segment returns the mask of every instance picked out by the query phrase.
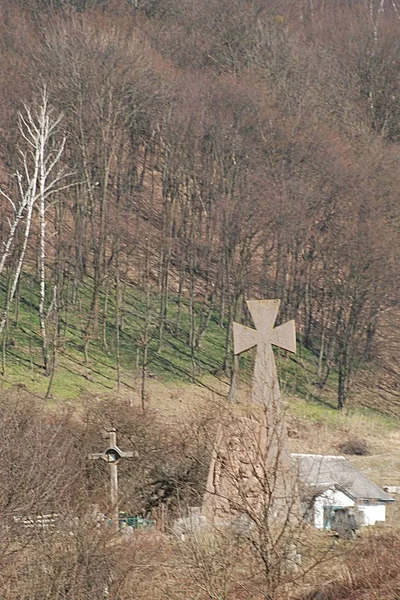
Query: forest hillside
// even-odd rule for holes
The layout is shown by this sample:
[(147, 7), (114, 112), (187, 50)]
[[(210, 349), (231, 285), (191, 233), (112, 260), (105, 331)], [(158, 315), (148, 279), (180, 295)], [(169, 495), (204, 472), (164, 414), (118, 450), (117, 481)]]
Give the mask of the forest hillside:
[[(400, 296), (400, 0), (0, 0), (0, 440), (0, 596), (2, 600), (366, 600), (397, 600), (400, 596), (399, 520)], [(248, 402), (255, 350), (233, 357), (233, 322), (254, 326), (246, 302), (259, 299), (281, 299), (277, 325), (295, 319), (298, 352), (275, 349), (283, 407), (271, 377), (273, 411)], [(346, 457), (353, 481), (303, 481), (289, 454), (313, 453), (312, 463)], [(350, 484), (363, 475), (371, 481), (357, 495)], [(357, 523), (355, 518), (378, 508), (379, 518)], [(207, 514), (207, 496), (221, 505)]]
[(2, 369), (5, 382), (19, 382), (48, 396), (71, 396), (99, 371), (113, 382), (108, 387), (135, 385), (145, 403), (148, 375), (171, 373), (194, 381), (215, 374), (228, 385), (234, 364), (232, 359), (232, 320), (250, 323), (245, 301), (252, 298), (281, 298), (280, 320), (295, 318), (302, 356), (287, 369), (312, 364), (311, 384), (317, 397), (334, 386), (337, 406), (342, 409), (357, 394), (378, 408), (395, 412), (398, 403), (399, 235), (400, 82), (399, 13), (396, 2), (339, 1), (191, 0), (5, 0), (1, 3), (0, 220), (1, 253), (0, 258)]

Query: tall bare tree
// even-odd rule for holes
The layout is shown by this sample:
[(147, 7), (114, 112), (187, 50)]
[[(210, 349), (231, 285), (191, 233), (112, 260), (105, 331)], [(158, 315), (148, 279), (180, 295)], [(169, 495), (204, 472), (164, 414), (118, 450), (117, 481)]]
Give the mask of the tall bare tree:
[(39, 271), (40, 285), (39, 318), (42, 341), (44, 369), (48, 372), (48, 341), (46, 327), (46, 229), (47, 221), (46, 214), (52, 200), (56, 194), (68, 188), (72, 184), (64, 182), (71, 174), (63, 166), (61, 161), (65, 146), (66, 138), (59, 133), (62, 114), (57, 114), (49, 103), (47, 88), (43, 87), (41, 95), (31, 108), (24, 104), (24, 111), (19, 113), (18, 126), (21, 139), (20, 155), (21, 167), (15, 174), (18, 182), (18, 197), (14, 200), (2, 189), (1, 194), (12, 204), (14, 216), (0, 264), (0, 275), (10, 254), (11, 247), (15, 240), (15, 234), (21, 222), (25, 224), (22, 243), (10, 290), (0, 324), (0, 334), (2, 333), (7, 320), (10, 304), (14, 297), (23, 267), (30, 236), (35, 207), (37, 206), (39, 217)]

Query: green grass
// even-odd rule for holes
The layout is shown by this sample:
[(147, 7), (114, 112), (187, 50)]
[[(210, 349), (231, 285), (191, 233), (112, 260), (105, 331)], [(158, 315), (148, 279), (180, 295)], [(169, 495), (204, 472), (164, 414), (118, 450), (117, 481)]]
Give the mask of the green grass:
[(392, 429), (398, 429), (398, 419), (392, 416), (375, 411), (358, 405), (352, 406), (351, 404), (343, 411), (339, 411), (325, 402), (310, 401), (297, 396), (295, 402), (289, 400), (290, 411), (293, 415), (315, 424), (327, 426), (334, 429), (342, 429), (345, 423), (348, 426), (354, 425), (362, 433), (363, 429), (367, 431), (370, 427), (382, 429), (382, 433)]
[[(57, 367), (52, 388), (52, 397), (59, 399), (74, 399), (87, 393), (111, 392), (116, 389), (117, 375), (115, 305), (115, 287), (109, 290), (106, 332), (107, 350), (104, 345), (102, 318), (106, 297), (103, 292), (100, 300), (98, 337), (89, 343), (89, 364), (84, 363), (83, 340), (93, 288), (91, 279), (87, 279), (76, 292), (73, 304), (71, 287), (65, 290), (65, 296), (70, 298), (69, 309), (61, 310), (61, 348), (57, 358)], [(173, 295), (169, 297), (165, 332), (161, 349), (157, 352), (158, 318), (158, 297), (153, 291), (151, 299), (151, 331), (153, 338), (149, 347), (149, 374), (165, 383), (206, 382), (216, 391), (221, 390), (220, 380), (224, 382), (226, 390), (227, 377), (222, 371), (225, 352), (226, 328), (218, 325), (218, 314), (212, 314), (207, 331), (195, 355), (195, 367), (192, 362), (188, 341), (189, 321), (188, 305), (183, 303), (178, 327), (178, 298)], [(16, 324), (15, 302), (11, 312), (6, 359), (6, 370), (1, 382), (3, 386), (22, 384), (35, 394), (45, 395), (48, 385), (48, 379), (43, 373), (38, 313), (39, 295), (38, 283), (30, 273), (24, 273), (21, 280), (18, 319)], [(317, 357), (299, 344), (297, 353), (294, 357), (277, 350), (276, 355), (282, 391), (286, 395), (296, 395), (319, 406), (335, 407), (335, 373), (331, 376), (322, 393), (315, 384), (317, 377)], [(138, 375), (136, 368), (138, 347), (143, 332), (146, 303), (145, 292), (137, 286), (125, 284), (123, 288), (123, 326), (120, 333), (121, 384), (128, 390), (136, 386)], [(254, 361), (254, 350), (240, 357), (241, 378), (250, 380)], [(5, 294), (5, 280), (0, 282), (0, 303), (4, 306)], [(203, 307), (199, 302), (196, 306), (197, 321)]]
[[(110, 391), (115, 389), (117, 377), (115, 305), (115, 288), (109, 292), (106, 332), (107, 350), (103, 342), (103, 330), (102, 317), (106, 295), (101, 295), (100, 318), (98, 337), (89, 345), (89, 363), (84, 365), (83, 340), (92, 291), (92, 282), (88, 279), (80, 288), (68, 315), (64, 309), (61, 313), (61, 329), (62, 347), (57, 359), (57, 368), (51, 393), (58, 398), (74, 398), (86, 392)], [(182, 306), (179, 329), (176, 325), (178, 312), (177, 298), (170, 296), (164, 339), (160, 351), (157, 351), (158, 321), (157, 317), (158, 307), (155, 293), (151, 299), (153, 310), (150, 327), (152, 338), (149, 349), (149, 374), (165, 381), (188, 381), (206, 376), (222, 376), (218, 373), (223, 363), (224, 353), (225, 330), (218, 325), (216, 315), (212, 316), (209, 327), (200, 346), (196, 351), (194, 370), (188, 343), (189, 317), (187, 304)], [(6, 355), (6, 369), (2, 384), (6, 386), (23, 383), (30, 391), (41, 395), (46, 392), (48, 380), (43, 373), (38, 313), (39, 293), (37, 282), (31, 275), (25, 273), (21, 282), (17, 319), (14, 302), (11, 313)], [(136, 375), (137, 350), (143, 333), (145, 309), (145, 294), (140, 288), (127, 284), (124, 288), (123, 327), (120, 331), (120, 359), (123, 385), (128, 388), (133, 385)], [(0, 283), (0, 302), (4, 307), (5, 293), (5, 281)]]

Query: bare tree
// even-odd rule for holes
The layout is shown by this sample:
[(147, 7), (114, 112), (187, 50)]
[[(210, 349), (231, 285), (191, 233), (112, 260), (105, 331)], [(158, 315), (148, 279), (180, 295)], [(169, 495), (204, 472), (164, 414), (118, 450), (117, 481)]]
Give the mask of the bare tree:
[(46, 252), (46, 215), (51, 197), (71, 186), (63, 181), (71, 174), (60, 165), (65, 145), (65, 137), (59, 135), (59, 126), (63, 116), (54, 112), (50, 105), (47, 90), (45, 86), (38, 101), (31, 107), (24, 105), (24, 112), (19, 112), (19, 132), (22, 144), (20, 151), (21, 169), (15, 173), (18, 183), (18, 197), (14, 200), (2, 189), (1, 194), (12, 204), (14, 216), (0, 264), (0, 275), (9, 256), (17, 229), (21, 222), (25, 223), (22, 243), (10, 290), (0, 325), (0, 335), (7, 321), (10, 304), (14, 297), (23, 267), (30, 235), (34, 210), (37, 205), (39, 216), (39, 262), (40, 284), (39, 318), (43, 349), (43, 360), (46, 373), (48, 372), (48, 343), (46, 327), (46, 274), (45, 270)]
[(247, 411), (246, 416), (239, 416), (237, 409), (225, 411), (214, 450), (218, 465), (209, 477), (202, 513), (208, 517), (208, 524), (202, 523), (197, 526), (193, 519), (189, 525), (182, 550), (183, 560), (192, 583), (207, 599), (233, 599), (240, 590), (240, 597), (270, 600), (284, 597), (324, 560), (333, 556), (330, 539), (321, 540), (318, 548), (313, 548), (314, 538), (312, 526), (307, 519), (311, 496), (299, 484), (295, 466), (289, 466), (283, 456), (286, 450), (277, 446), (272, 429), (279, 429), (282, 424), (273, 422), (269, 413), (267, 422), (262, 410)]

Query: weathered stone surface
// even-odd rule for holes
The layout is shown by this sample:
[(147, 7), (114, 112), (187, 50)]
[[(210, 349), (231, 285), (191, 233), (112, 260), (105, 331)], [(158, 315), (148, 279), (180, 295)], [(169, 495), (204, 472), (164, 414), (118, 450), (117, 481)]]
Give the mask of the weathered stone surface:
[(290, 321), (273, 329), (280, 304), (280, 300), (261, 300), (247, 302), (256, 330), (234, 323), (234, 353), (238, 354), (257, 345), (251, 400), (254, 407), (246, 416), (233, 416), (220, 425), (211, 462), (202, 512), (210, 520), (228, 520), (230, 516), (240, 513), (253, 513), (269, 503), (273, 508), (272, 512), (286, 511), (293, 502), (293, 498), (296, 492), (288, 446), (286, 429), (272, 344), (293, 352), (296, 350), (295, 327), (294, 321)]
[(242, 513), (245, 506), (247, 510), (256, 510), (262, 500), (262, 485), (265, 475), (266, 429), (263, 421), (258, 421), (241, 417), (232, 417), (229, 421), (219, 426), (208, 477), (202, 512), (209, 520), (223, 522), (229, 520), (231, 516)]

